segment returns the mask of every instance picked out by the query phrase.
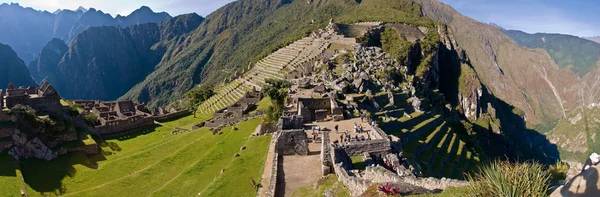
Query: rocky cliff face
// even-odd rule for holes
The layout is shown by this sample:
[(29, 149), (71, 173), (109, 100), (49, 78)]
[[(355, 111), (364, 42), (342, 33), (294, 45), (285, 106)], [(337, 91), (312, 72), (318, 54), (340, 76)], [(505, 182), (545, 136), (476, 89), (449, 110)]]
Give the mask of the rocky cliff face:
[(489, 25), (480, 23), (460, 14), (450, 7), (435, 0), (417, 0), (422, 6), (424, 16), (447, 23), (454, 34), (456, 41), (468, 54), (474, 69), (483, 84), (487, 86), (490, 93), (524, 111), (528, 123), (533, 124), (552, 122), (564, 117), (567, 110), (572, 109), (576, 104), (577, 100), (575, 95), (580, 80), (571, 70), (559, 68), (546, 51), (539, 49), (530, 49), (520, 46), (498, 29)]
[(166, 49), (162, 44), (169, 41), (168, 38), (173, 38), (193, 30), (203, 20), (199, 15), (185, 15), (167, 20), (160, 24), (152, 23), (131, 26), (126, 28), (107, 26), (90, 28), (77, 36), (68, 48), (59, 40), (54, 40), (46, 46), (36, 64), (31, 65), (36, 69), (35, 75), (41, 80), (45, 79), (54, 85), (64, 98), (71, 99), (89, 99), (114, 100), (128, 91), (135, 85), (143, 80), (154, 71), (155, 67), (162, 59)]
[(11, 47), (0, 43), (0, 89), (5, 89), (8, 85), (11, 82), (17, 86), (25, 86), (36, 85), (35, 80), (31, 76), (29, 71), (22, 60), (18, 58), (17, 54), (13, 51)]
[(25, 8), (17, 4), (8, 4), (4, 3), (0, 5), (0, 43), (4, 43), (9, 45), (14, 48), (20, 58), (27, 62), (34, 60), (44, 45), (54, 38), (62, 39), (68, 43), (80, 33), (91, 27), (104, 26), (114, 26), (118, 25), (125, 27), (136, 24), (141, 24), (151, 22), (157, 23), (171, 17), (166, 13), (155, 13), (147, 7), (143, 7), (133, 12), (128, 16), (118, 16), (115, 18), (101, 11), (92, 8), (88, 10), (80, 9), (75, 11), (67, 10), (62, 10), (55, 13), (38, 11), (31, 8)]
[(48, 81), (48, 78), (54, 78), (54, 74), (58, 71), (57, 70), (58, 65), (62, 58), (69, 48), (62, 40), (55, 38), (48, 43), (42, 50), (39, 57), (33, 61), (29, 64), (29, 68), (34, 79), (40, 82), (44, 81)]

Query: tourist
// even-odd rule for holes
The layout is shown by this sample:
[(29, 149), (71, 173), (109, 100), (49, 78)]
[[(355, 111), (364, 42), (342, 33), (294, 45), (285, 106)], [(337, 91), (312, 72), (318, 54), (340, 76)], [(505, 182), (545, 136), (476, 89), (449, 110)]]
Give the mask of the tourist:
[(592, 153), (589, 157), (585, 162), (583, 167), (582, 172), (588, 169), (593, 166), (597, 165), (600, 161), (600, 156), (596, 153)]
[(340, 140), (343, 144), (344, 140), (344, 136), (342, 135), (340, 135)]
[(338, 132), (339, 126), (339, 125), (336, 124), (334, 127), (336, 134), (340, 133)]
[(353, 129), (354, 133), (357, 133), (357, 126), (355, 121), (354, 126), (354, 131)]

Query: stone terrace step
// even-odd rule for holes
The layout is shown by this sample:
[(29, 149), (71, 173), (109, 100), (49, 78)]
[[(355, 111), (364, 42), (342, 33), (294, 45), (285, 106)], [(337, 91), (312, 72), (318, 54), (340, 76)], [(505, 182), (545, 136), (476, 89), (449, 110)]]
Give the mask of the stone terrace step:
[(458, 160), (455, 164), (452, 170), (451, 178), (461, 178), (456, 176), (460, 175), (458, 171), (460, 166), (464, 160), (466, 156), (466, 148), (463, 148), (459, 155), (458, 156)]
[[(456, 134), (455, 137), (451, 143), (447, 150), (447, 157), (444, 159), (442, 167), (440, 170), (439, 175), (441, 176), (450, 178), (452, 172), (446, 170), (448, 169), (452, 169), (448, 166), (450, 161), (451, 161), (456, 158), (457, 150), (460, 143), (460, 139), (459, 138)], [(446, 175), (449, 173), (447, 172), (450, 172), (450, 175)]]
[(449, 143), (452, 137), (450, 132), (449, 130), (446, 134), (437, 146), (436, 145), (437, 151), (434, 151), (430, 157), (427, 163), (431, 166), (433, 166), (434, 159), (442, 153), (442, 149), (443, 150), (445, 151), (444, 147)]

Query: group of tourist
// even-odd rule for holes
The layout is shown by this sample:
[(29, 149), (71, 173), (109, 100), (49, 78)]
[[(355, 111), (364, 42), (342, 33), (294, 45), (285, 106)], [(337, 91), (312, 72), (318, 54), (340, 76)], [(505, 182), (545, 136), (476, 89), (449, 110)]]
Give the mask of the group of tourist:
[(354, 136), (352, 136), (347, 130), (341, 135), (340, 136), (340, 142), (342, 143), (347, 142), (360, 141), (364, 141), (371, 140), (371, 136), (367, 133), (367, 137), (363, 136), (365, 135), (360, 136), (357, 134)]
[[(313, 140), (317, 140), (318, 136), (319, 134), (320, 136), (321, 130), (319, 126), (312, 126), (312, 132)], [(315, 133), (315, 129), (316, 127), (317, 131)]]
[(362, 125), (357, 125), (356, 121), (355, 123), (354, 121), (354, 132), (356, 133), (360, 133), (364, 132)]

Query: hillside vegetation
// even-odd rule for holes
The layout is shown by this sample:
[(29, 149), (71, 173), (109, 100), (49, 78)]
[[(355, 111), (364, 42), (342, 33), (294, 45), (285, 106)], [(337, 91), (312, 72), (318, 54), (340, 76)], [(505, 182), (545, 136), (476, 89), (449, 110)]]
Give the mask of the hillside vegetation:
[(514, 40), (520, 45), (530, 48), (540, 48), (546, 50), (560, 68), (567, 68), (571, 70), (580, 77), (582, 77), (598, 66), (597, 62), (600, 60), (600, 43), (595, 42), (574, 36), (559, 34), (547, 34), (543, 33), (529, 34), (521, 31), (513, 30), (505, 30), (503, 32)]
[(256, 61), (277, 49), (303, 37), (315, 30), (324, 27), (332, 18), (338, 23), (351, 23), (363, 21), (382, 21), (418, 24), (429, 26), (434, 23), (432, 20), (420, 17), (420, 8), (418, 4), (408, 0), (395, 0), (391, 1), (377, 0), (364, 0), (359, 3), (352, 0), (316, 0), (309, 4), (302, 0), (241, 0), (229, 4), (207, 16), (205, 21), (192, 33), (187, 37), (168, 43), (167, 55), (157, 66), (157, 70), (150, 75), (121, 98), (126, 99), (132, 99), (156, 105), (164, 105), (179, 99), (187, 91), (199, 83), (208, 84), (217, 84), (223, 82), (227, 78), (247, 67), (249, 63)]
[(170, 42), (195, 29), (204, 19), (196, 14), (188, 14), (169, 19), (159, 23), (150, 23), (135, 25), (125, 28), (109, 26), (93, 27), (77, 35), (68, 48), (62, 40), (54, 39), (44, 47), (38, 59), (30, 64), (30, 68), (38, 81), (47, 81), (54, 85), (63, 97), (68, 99), (109, 100), (115, 100), (143, 80), (154, 71), (156, 66), (164, 56), (166, 48), (161, 44)]

